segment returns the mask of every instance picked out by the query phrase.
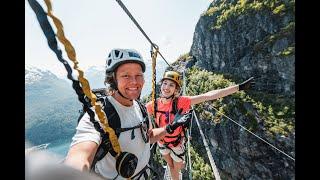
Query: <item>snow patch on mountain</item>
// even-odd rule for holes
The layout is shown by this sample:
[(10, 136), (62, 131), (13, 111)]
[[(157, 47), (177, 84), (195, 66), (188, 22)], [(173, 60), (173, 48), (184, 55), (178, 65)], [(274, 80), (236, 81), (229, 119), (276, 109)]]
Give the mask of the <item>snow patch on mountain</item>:
[(34, 66), (26, 65), (25, 70), (25, 84), (32, 84), (40, 80), (44, 77), (52, 77), (57, 78), (57, 76), (53, 74), (53, 73), (46, 69), (43, 70), (38, 68)]

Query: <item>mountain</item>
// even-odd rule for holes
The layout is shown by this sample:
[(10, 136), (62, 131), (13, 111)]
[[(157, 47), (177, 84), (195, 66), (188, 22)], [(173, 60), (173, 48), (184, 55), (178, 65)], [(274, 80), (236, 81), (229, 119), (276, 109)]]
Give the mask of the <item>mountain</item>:
[(105, 67), (103, 66), (92, 66), (88, 68), (84, 73), (85, 78), (87, 78), (90, 84), (90, 88), (92, 89), (101, 88), (105, 87), (104, 83), (105, 75)]
[(230, 75), (239, 79), (244, 80), (252, 76), (256, 77), (256, 88), (262, 91), (275, 94), (282, 94), (288, 96), (295, 96), (295, 0), (266, 0), (262, 1), (244, 0), (217, 0), (212, 2), (208, 9), (201, 17), (196, 25), (190, 54), (193, 58), (194, 64), (207, 70)]
[[(195, 96), (216, 89), (224, 88), (230, 85), (240, 83), (250, 77), (255, 77), (255, 87), (245, 92), (240, 92), (212, 101), (205, 102), (195, 105), (194, 108), (209, 144), (209, 148), (212, 154), (220, 175), (222, 179), (295, 179), (295, 47), (295, 0), (266, 0), (262, 1), (248, 0), (216, 0), (211, 3), (206, 12), (202, 14), (195, 28), (191, 50), (173, 63), (173, 67), (177, 70), (187, 69), (187, 80), (186, 91), (188, 95)], [(194, 149), (203, 160), (193, 159), (193, 179), (214, 179), (212, 170), (206, 171), (206, 167), (209, 161), (204, 149), (200, 133), (196, 130), (192, 130), (193, 137), (191, 142)], [(266, 141), (264, 142), (243, 129), (237, 123)], [(265, 142), (268, 142), (278, 149), (273, 148)], [(286, 154), (280, 153), (279, 149)]]
[[(197, 95), (212, 90), (226, 87), (225, 82), (239, 83), (254, 75), (256, 84), (250, 91), (238, 93), (216, 100), (199, 104), (194, 107), (206, 136), (210, 142), (209, 147), (222, 179), (295, 179), (295, 161), (248, 133), (220, 113), (225, 114), (260, 137), (292, 157), (295, 157), (295, 15), (295, 0), (266, 0), (262, 1), (248, 0), (216, 0), (211, 3), (206, 12), (202, 14), (195, 28), (192, 45), (189, 53), (176, 61), (174, 65), (180, 69), (184, 66), (190, 68), (187, 75), (187, 95)], [(208, 162), (199, 133), (193, 132), (192, 144), (197, 152)], [(194, 179), (212, 179), (213, 175), (203, 178), (203, 168), (193, 167), (194, 171), (193, 175)]]
[(69, 139), (75, 131), (75, 127), (77, 123), (78, 111), (81, 107), (73, 90), (70, 84), (64, 80), (59, 78), (48, 70), (44, 70), (34, 67), (27, 67), (25, 70), (25, 136), (28, 141), (33, 144), (38, 144), (51, 142), (57, 140)]

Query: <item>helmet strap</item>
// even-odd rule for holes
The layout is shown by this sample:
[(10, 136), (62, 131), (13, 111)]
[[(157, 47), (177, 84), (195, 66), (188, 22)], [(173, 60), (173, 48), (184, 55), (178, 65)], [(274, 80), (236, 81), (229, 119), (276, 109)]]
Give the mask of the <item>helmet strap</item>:
[(118, 94), (122, 97), (130, 101), (134, 101), (133, 100), (126, 97), (118, 90), (117, 89)]
[(174, 94), (170, 95), (172, 96), (166, 97), (161, 94), (160, 98), (161, 96), (161, 98), (170, 99), (172, 98), (173, 100)]
[(118, 84), (116, 79), (115, 72), (113, 72), (113, 76), (115, 84), (115, 88), (116, 92), (118, 92), (119, 95), (124, 98), (130, 101), (134, 101), (133, 100), (126, 97), (120, 92), (118, 88)]

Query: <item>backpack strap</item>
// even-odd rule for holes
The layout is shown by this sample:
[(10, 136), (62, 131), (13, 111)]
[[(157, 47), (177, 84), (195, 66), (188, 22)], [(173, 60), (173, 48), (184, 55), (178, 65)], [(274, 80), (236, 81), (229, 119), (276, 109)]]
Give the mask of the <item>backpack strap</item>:
[(147, 126), (148, 130), (150, 126), (149, 122), (149, 118), (148, 115), (147, 110), (144, 104), (138, 100), (135, 101), (138, 103), (138, 104), (142, 113), (143, 118), (145, 121), (143, 122), (144, 124), (146, 120), (147, 121), (146, 124), (147, 124)]
[(137, 100), (136, 102), (137, 102), (141, 110), (143, 117), (143, 118), (147, 117), (147, 112), (146, 107), (142, 104), (143, 103)]
[[(114, 107), (110, 102), (106, 96), (102, 97), (103, 99), (103, 107), (105, 114), (106, 114), (109, 121), (109, 124), (112, 129), (114, 129), (115, 133), (119, 139), (119, 137), (121, 132), (123, 132), (136, 129), (136, 128), (140, 128), (141, 124), (133, 127), (125, 128), (121, 128), (121, 123), (119, 115)], [(96, 163), (100, 160), (105, 157), (105, 156), (108, 152), (114, 157), (116, 156), (116, 152), (113, 149), (108, 135), (102, 131), (102, 134), (99, 130), (102, 140), (98, 148), (91, 166), (91, 170), (94, 170), (95, 166)], [(143, 117), (145, 119), (148, 129), (149, 127), (149, 120), (147, 114), (146, 108), (145, 107), (141, 102), (137, 101), (141, 110)], [(99, 122), (98, 125), (100, 126)], [(95, 127), (97, 130), (96, 126)]]
[(155, 110), (154, 114), (155, 124), (156, 128), (159, 128), (161, 126), (157, 123), (160, 123), (159, 121), (161, 120), (159, 119), (157, 119), (157, 113), (166, 114), (169, 112), (163, 111), (158, 110), (158, 100), (160, 99), (157, 99), (155, 103)]
[(172, 109), (170, 113), (173, 113), (175, 115), (177, 113), (178, 107), (177, 108), (178, 102), (178, 98), (174, 98), (173, 101), (172, 105)]
[[(104, 101), (104, 97), (106, 97), (107, 96), (105, 88), (100, 88), (98, 89), (92, 89), (92, 92), (96, 95), (97, 99), (96, 101), (99, 102), (103, 103)], [(77, 123), (78, 122), (79, 124), (79, 122), (86, 112), (88, 112), (88, 111), (84, 105), (82, 104), (83, 109), (81, 110), (79, 110), (80, 116), (79, 115)], [(84, 96), (84, 100), (90, 104), (91, 104), (90, 101), (90, 99), (86, 96)]]
[(124, 132), (118, 129), (121, 129), (121, 123), (120, 118), (116, 110), (112, 104), (110, 102), (107, 97), (104, 97), (104, 101), (103, 106), (105, 107), (103, 107), (105, 114), (106, 114), (109, 121), (109, 125), (113, 130), (114, 128), (115, 133), (119, 139), (119, 137), (121, 132)]
[[(118, 139), (120, 135), (120, 133), (123, 131), (120, 131), (121, 127), (121, 123), (120, 118), (117, 112), (114, 107), (110, 102), (107, 97), (107, 96), (106, 96), (100, 98), (103, 98), (103, 109), (107, 117), (109, 122), (109, 126), (114, 130), (117, 137)], [(91, 170), (93, 171), (95, 167), (95, 164), (103, 158), (105, 157), (105, 155), (109, 152), (114, 158), (117, 154), (114, 150), (109, 139), (109, 136), (103, 131), (99, 131), (102, 139), (100, 144), (97, 150), (92, 163), (91, 166)], [(101, 128), (100, 124), (96, 121), (94, 120), (99, 126)], [(94, 123), (95, 129), (97, 129), (95, 125)]]

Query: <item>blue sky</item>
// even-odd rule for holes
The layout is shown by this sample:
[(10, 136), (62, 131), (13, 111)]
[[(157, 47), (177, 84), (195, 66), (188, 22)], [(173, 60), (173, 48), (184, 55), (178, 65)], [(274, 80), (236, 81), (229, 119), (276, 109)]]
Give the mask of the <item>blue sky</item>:
[[(118, 4), (115, 0), (52, 0), (53, 8), (53, 13), (63, 22), (65, 34), (75, 48), (80, 68), (85, 69), (91, 66), (99, 66), (104, 65), (106, 57), (110, 50), (114, 48), (132, 48), (138, 50), (146, 60), (150, 60), (150, 44)], [(210, 0), (122, 0), (131, 13), (153, 42), (159, 46), (160, 51), (169, 62), (174, 62), (180, 55), (189, 51), (191, 46), (195, 26), (200, 16), (207, 8), (211, 2)], [(26, 65), (32, 65), (43, 69), (47, 69), (60, 76), (65, 76), (66, 72), (62, 64), (57, 60), (55, 55), (49, 48), (34, 13), (27, 2), (25, 0), (25, 61)], [(38, 1), (46, 11), (46, 7), (43, 0)], [(61, 43), (59, 48), (64, 49)], [(71, 61), (69, 65), (74, 65)], [(158, 61), (162, 61), (160, 57)]]

